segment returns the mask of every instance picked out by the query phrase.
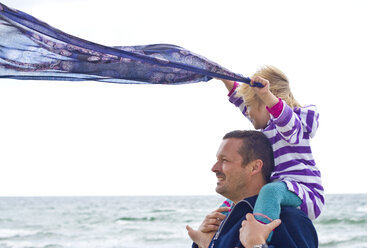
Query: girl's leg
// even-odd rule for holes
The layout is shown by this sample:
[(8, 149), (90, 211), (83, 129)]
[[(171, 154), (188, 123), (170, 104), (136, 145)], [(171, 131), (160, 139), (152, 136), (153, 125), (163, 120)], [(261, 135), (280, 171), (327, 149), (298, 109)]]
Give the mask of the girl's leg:
[[(231, 207), (233, 203), (231, 200), (227, 199), (219, 206), (222, 207), (227, 207), (231, 208)], [(231, 210), (227, 211), (229, 212), (221, 212), (223, 213), (221, 214), (228, 215)]]
[[(289, 191), (285, 183), (281, 182), (274, 182), (264, 185), (261, 189), (254, 208), (254, 215), (257, 220), (265, 224), (270, 223), (271, 221), (280, 217), (281, 206), (289, 206), (298, 207), (302, 202), (300, 198), (293, 192)], [(273, 232), (271, 232), (266, 242), (270, 242)]]

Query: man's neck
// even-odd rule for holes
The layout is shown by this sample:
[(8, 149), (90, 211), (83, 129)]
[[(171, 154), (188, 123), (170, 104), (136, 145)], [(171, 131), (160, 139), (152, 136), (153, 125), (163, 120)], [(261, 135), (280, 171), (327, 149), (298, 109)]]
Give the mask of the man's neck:
[(228, 198), (236, 204), (240, 201), (247, 198), (252, 197), (259, 194), (260, 190), (266, 183), (265, 182), (263, 183), (254, 184), (253, 183), (252, 188), (248, 188), (243, 194), (240, 194), (235, 197), (234, 196), (232, 200), (229, 196)]
[(251, 195), (247, 195), (241, 198), (235, 200), (229, 199), (231, 200), (232, 200), (232, 201), (235, 205), (239, 202), (245, 199), (258, 195), (258, 191), (257, 193)]

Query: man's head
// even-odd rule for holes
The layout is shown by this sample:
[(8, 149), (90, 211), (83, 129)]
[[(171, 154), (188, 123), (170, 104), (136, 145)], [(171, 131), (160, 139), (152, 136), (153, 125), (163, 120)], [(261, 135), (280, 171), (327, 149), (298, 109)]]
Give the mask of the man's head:
[(217, 153), (217, 161), (213, 166), (212, 171), (215, 172), (218, 179), (216, 191), (220, 194), (235, 202), (237, 202), (245, 198), (258, 194), (262, 186), (270, 181), (270, 175), (274, 168), (274, 163), (272, 147), (268, 139), (263, 133), (256, 131), (233, 131), (225, 135)]

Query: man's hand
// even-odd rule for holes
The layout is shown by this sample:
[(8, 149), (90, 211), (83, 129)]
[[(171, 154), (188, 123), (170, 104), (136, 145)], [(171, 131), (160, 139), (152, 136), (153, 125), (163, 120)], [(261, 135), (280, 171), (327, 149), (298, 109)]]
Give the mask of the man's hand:
[(266, 243), (266, 240), (272, 230), (276, 228), (276, 227), (280, 225), (281, 221), (280, 219), (275, 220), (270, 223), (265, 225), (260, 223), (256, 220), (252, 214), (248, 213), (246, 216), (246, 220), (242, 221), (242, 226), (240, 230), (240, 240), (243, 246), (247, 248)]
[(192, 229), (188, 224), (186, 227), (188, 234), (194, 243), (196, 243), (199, 247), (200, 248), (208, 248), (209, 245), (215, 233), (216, 232), (211, 232), (207, 233), (201, 232), (202, 231)]
[(226, 217), (227, 216), (221, 213), (224, 212), (228, 212), (230, 208), (228, 207), (222, 207), (220, 208), (219, 208), (208, 215), (207, 215), (202, 223), (199, 227), (199, 231), (206, 233), (217, 231), (221, 223)]

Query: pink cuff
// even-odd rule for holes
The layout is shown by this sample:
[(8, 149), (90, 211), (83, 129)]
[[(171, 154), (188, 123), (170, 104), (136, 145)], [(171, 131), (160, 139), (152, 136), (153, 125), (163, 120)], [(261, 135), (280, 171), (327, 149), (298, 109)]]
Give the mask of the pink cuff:
[(271, 114), (276, 118), (278, 118), (281, 113), (283, 109), (283, 100), (282, 102), (281, 98), (277, 98), (279, 99), (278, 103), (274, 105), (274, 106), (270, 108), (266, 106), (266, 108), (270, 114)]
[(233, 88), (231, 90), (228, 94), (228, 96), (231, 96), (236, 89), (239, 85), (239, 83), (235, 82), (234, 83)]

